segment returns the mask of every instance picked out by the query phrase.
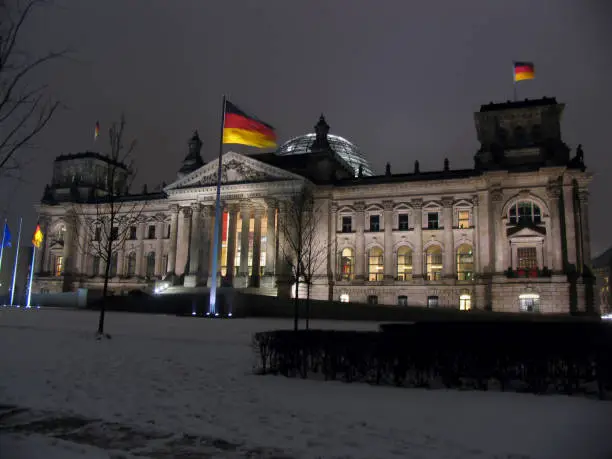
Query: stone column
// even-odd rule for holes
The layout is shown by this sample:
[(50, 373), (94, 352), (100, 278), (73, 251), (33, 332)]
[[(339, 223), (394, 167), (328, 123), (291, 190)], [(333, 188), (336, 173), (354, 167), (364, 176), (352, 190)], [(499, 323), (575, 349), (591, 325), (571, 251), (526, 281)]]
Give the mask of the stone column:
[(275, 226), (276, 208), (276, 202), (273, 200), (266, 200), (267, 208), (266, 207), (267, 216), (266, 250), (266, 257), (265, 276), (273, 276), (275, 272), (276, 254), (276, 230)]
[(190, 256), (191, 244), (191, 233), (192, 211), (191, 207), (183, 207), (182, 209), (184, 221), (183, 226), (183, 230), (181, 236), (181, 247), (184, 247), (184, 252), (185, 257), (183, 261), (183, 266), (181, 266), (183, 276), (188, 274)]
[(211, 250), (212, 230), (214, 230), (213, 218), (214, 214), (214, 209), (212, 206), (204, 205), (202, 211), (202, 215), (204, 224), (202, 234), (202, 252), (200, 269), (202, 278), (206, 280), (210, 273), (210, 269), (211, 258), (210, 260)]
[(136, 255), (135, 272), (136, 276), (140, 277), (144, 277), (146, 271), (143, 269), (144, 255), (144, 243), (146, 227), (145, 219), (142, 217), (138, 219), (137, 234), (137, 242)]
[(504, 226), (505, 220), (502, 219), (503, 193), (501, 189), (495, 189), (489, 194), (491, 195), (492, 207), (491, 217), (493, 220), (495, 230), (492, 247), (494, 249), (492, 256), (495, 261), (495, 273), (500, 274), (509, 268), (507, 253), (508, 249), (506, 242), (505, 228)]
[(286, 257), (288, 254), (288, 248), (286, 248), (286, 234), (285, 234), (287, 222), (287, 201), (278, 201), (278, 231), (277, 235), (278, 241), (278, 247), (275, 270), (276, 276), (281, 282), (286, 282), (289, 275), (289, 269), (287, 263)]
[(199, 281), (199, 276), (200, 234), (200, 227), (201, 205), (198, 203), (193, 203), (191, 206), (190, 232), (188, 232), (189, 240), (188, 271), (184, 278), (184, 287), (196, 287)]
[(86, 220), (83, 218), (75, 218), (75, 222), (78, 226), (78, 242), (75, 248), (76, 270), (76, 274), (83, 275), (87, 273), (86, 266), (86, 243), (87, 235)]
[(572, 183), (563, 185), (563, 199), (566, 249), (566, 258), (569, 269), (572, 265), (578, 273), (582, 267), (578, 265), (577, 245), (580, 244), (578, 232), (576, 226), (576, 209), (574, 209), (574, 188)]
[(170, 244), (168, 256), (168, 266), (167, 270), (169, 275), (175, 274), (176, 265), (177, 247), (178, 214), (179, 210), (179, 206), (175, 204), (170, 207), (171, 214), (170, 233)]
[(384, 280), (388, 282), (393, 282), (395, 278), (395, 259), (393, 251), (393, 207), (394, 203), (390, 200), (383, 201), (384, 215)]
[(356, 202), (354, 206), (356, 213), (356, 250), (355, 269), (356, 273), (355, 280), (362, 282), (366, 279), (365, 268), (365, 237), (364, 233), (365, 227), (365, 206), (364, 202)]
[(231, 281), (235, 276), (235, 254), (236, 248), (237, 226), (238, 213), (239, 209), (236, 205), (231, 205), (229, 209), (228, 236), (227, 250), (226, 277)]
[(241, 287), (244, 281), (244, 286), (248, 286), (248, 260), (249, 240), (250, 218), (251, 208), (248, 203), (242, 203), (240, 208), (241, 220), (241, 238), (240, 243), (241, 247), (240, 258), (239, 275), (241, 279)]
[(155, 260), (155, 276), (161, 276), (165, 273), (162, 272), (163, 248), (163, 236), (164, 224), (163, 220), (159, 220), (156, 225), (156, 247), (155, 251), (156, 255)]
[(254, 226), (253, 249), (252, 274), (251, 277), (250, 285), (254, 287), (259, 287), (260, 275), (260, 268), (261, 246), (261, 220), (263, 212), (263, 209), (256, 207), (254, 210)]
[(443, 267), (443, 276), (446, 278), (456, 278), (456, 260), (454, 247), (453, 222), (453, 197), (442, 197), (443, 213), (443, 236), (444, 244)]
[(337, 246), (337, 235), (338, 211), (338, 207), (337, 203), (330, 203), (330, 235), (328, 253), (329, 266), (333, 282), (335, 282), (338, 266), (338, 258), (339, 256)]
[(480, 239), (479, 234), (480, 230), (479, 225), (479, 209), (478, 205), (479, 203), (477, 194), (472, 197), (472, 202), (473, 206), (472, 211), (472, 226), (474, 227), (473, 232), (473, 248), (474, 270), (474, 277), (478, 276), (480, 273), (480, 265), (481, 267), (480, 258)]
[(191, 235), (190, 240), (189, 263), (189, 274), (194, 275), (199, 272), (199, 266), (200, 262), (199, 258), (200, 250), (200, 241), (201, 229), (200, 225), (201, 221), (201, 206), (198, 202), (191, 205), (192, 212), (191, 219)]
[(582, 254), (583, 272), (586, 274), (590, 274), (591, 270), (591, 255), (590, 236), (589, 213), (589, 193), (587, 189), (579, 190), (580, 213), (581, 223), (580, 237), (582, 248)]
[(75, 227), (75, 217), (71, 214), (67, 214), (65, 220), (65, 226), (66, 230), (64, 234), (63, 261), (64, 275), (71, 275), (73, 271), (73, 239), (76, 228)]
[(563, 272), (563, 265), (561, 231), (561, 225), (559, 207), (559, 202), (561, 191), (559, 187), (553, 185), (548, 187), (547, 191), (549, 199), (550, 215), (552, 258), (552, 271), (558, 273)]
[(422, 226), (422, 220), (423, 214), (422, 209), (423, 203), (422, 199), (414, 199), (411, 201), (414, 212), (414, 231), (415, 237), (413, 259), (412, 257), (413, 279), (423, 279), (424, 256), (423, 253)]

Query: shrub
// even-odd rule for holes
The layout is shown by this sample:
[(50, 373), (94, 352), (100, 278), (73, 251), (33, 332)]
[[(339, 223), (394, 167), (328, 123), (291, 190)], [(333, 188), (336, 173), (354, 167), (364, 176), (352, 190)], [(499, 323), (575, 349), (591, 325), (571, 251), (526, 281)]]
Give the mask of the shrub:
[(279, 330), (254, 334), (253, 343), (257, 357), (259, 373), (280, 374), (289, 377), (317, 377), (329, 380), (355, 381), (411, 387), (435, 387), (439, 385), (449, 388), (469, 387), (485, 390), (496, 384), (501, 390), (528, 391), (534, 393), (560, 393), (569, 394), (595, 392), (603, 399), (607, 390), (612, 390), (612, 326), (603, 323), (505, 322), (427, 322), (411, 324), (382, 324), (380, 332), (320, 330)]

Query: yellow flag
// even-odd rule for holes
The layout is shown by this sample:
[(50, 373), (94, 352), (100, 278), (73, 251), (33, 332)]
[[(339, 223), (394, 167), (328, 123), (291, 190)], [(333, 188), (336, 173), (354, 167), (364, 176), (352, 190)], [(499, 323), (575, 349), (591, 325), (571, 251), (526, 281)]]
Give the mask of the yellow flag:
[(40, 248), (41, 245), (43, 240), (43, 234), (40, 228), (40, 225), (37, 225), (35, 232), (33, 236), (32, 243), (36, 248)]

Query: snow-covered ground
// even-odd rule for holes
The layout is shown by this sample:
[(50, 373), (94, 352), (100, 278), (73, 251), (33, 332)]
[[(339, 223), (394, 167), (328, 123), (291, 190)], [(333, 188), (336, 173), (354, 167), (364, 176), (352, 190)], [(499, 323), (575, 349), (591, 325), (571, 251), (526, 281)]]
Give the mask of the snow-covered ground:
[[(252, 375), (254, 359), (250, 343), (254, 331), (292, 327), (291, 320), (213, 320), (116, 313), (107, 314), (107, 329), (113, 339), (97, 341), (92, 338), (97, 324), (97, 314), (85, 311), (0, 309), (0, 456), (4, 459), (101, 457), (116, 458), (144, 457), (167, 458), (191, 457), (328, 458), (465, 458), (612, 459), (612, 402), (561, 396), (538, 396), (509, 393), (407, 389)], [(377, 324), (338, 322), (314, 322), (313, 327), (373, 329)]]

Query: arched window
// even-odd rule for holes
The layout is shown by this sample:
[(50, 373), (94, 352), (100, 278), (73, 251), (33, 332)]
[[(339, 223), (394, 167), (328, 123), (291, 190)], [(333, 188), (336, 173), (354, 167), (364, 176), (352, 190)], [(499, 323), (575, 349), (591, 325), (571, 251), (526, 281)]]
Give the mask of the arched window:
[(117, 275), (118, 256), (116, 252), (114, 253), (113, 253), (110, 259), (109, 276), (112, 277), (118, 276)]
[(541, 210), (539, 206), (531, 201), (518, 201), (509, 208), (508, 215), (510, 224), (518, 225), (533, 224), (540, 224), (542, 216)]
[(370, 250), (368, 256), (368, 281), (382, 281), (384, 274), (384, 260), (382, 248), (375, 247)]
[(397, 280), (403, 281), (412, 279), (412, 251), (408, 246), (403, 246), (398, 249), (397, 254)]
[(441, 280), (442, 264), (442, 254), (441, 247), (436, 245), (432, 245), (427, 249), (425, 254), (426, 270), (427, 280)]
[(353, 250), (349, 248), (345, 248), (340, 252), (339, 263), (339, 268), (340, 278), (343, 280), (352, 280), (354, 271), (354, 259)]
[(132, 252), (128, 254), (127, 259), (127, 265), (126, 274), (129, 278), (135, 275), (136, 263), (136, 252)]
[(149, 277), (153, 277), (155, 273), (155, 252), (149, 252), (146, 257), (146, 276)]
[(474, 269), (474, 261), (473, 248), (468, 244), (462, 244), (457, 250), (456, 256), (456, 260), (457, 280), (468, 281), (473, 279)]

